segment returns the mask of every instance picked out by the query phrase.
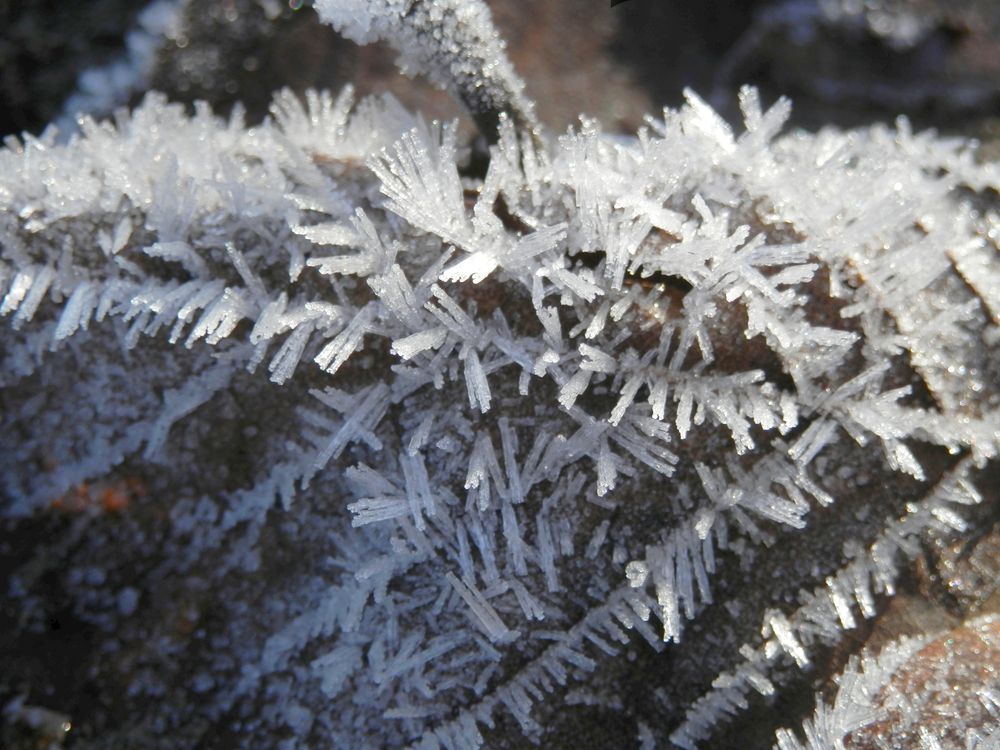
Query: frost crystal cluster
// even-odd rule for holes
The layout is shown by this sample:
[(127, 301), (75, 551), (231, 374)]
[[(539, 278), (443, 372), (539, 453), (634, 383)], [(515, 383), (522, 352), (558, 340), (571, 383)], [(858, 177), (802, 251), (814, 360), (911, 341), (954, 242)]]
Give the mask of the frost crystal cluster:
[[(695, 96), (629, 138), (606, 136), (592, 120), (558, 138), (534, 138), (503, 113), (484, 176), (470, 173), (453, 125), (427, 124), (388, 99), (280, 95), (267, 122), (250, 128), (150, 96), (133, 112), (101, 124), (85, 118), (76, 137), (10, 140), (0, 154), (0, 404), (3, 508), (7, 517), (28, 517), (104, 491), (105, 504), (132, 486), (132, 504), (111, 523), (98, 504), (81, 508), (58, 544), (78, 550), (79, 567), (63, 572), (75, 615), (101, 629), (103, 653), (139, 709), (104, 734), (141, 745), (299, 747), (499, 747), (555, 737), (582, 708), (630, 716), (630, 738), (644, 746), (707, 747), (740, 710), (795, 683), (816, 653), (875, 611), (923, 534), (962, 529), (965, 506), (996, 499), (995, 460), (1000, 442), (1000, 169), (975, 162), (967, 144), (897, 128), (781, 134), (788, 102), (763, 110), (754, 90), (744, 89), (738, 133)], [(48, 548), (27, 556), (11, 581), (29, 627)], [(363, 27), (366, 3), (339, 3), (353, 26)], [(786, 731), (779, 746), (799, 747)]]

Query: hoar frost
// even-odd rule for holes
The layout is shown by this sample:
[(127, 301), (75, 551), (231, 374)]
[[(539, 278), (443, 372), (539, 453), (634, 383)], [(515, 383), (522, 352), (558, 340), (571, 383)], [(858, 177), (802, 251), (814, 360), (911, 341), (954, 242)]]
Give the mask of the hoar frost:
[[(352, 103), (351, 93), (277, 97), (271, 119), (252, 129), (199, 108), (193, 116), (153, 95), (111, 124), (85, 120), (69, 143), (27, 137), (0, 150), (0, 310), (3, 326), (3, 476), (6, 515), (28, 517), (86, 482), (137, 476), (166, 518), (156, 536), (112, 541), (97, 515), (83, 515), (77, 537), (112, 573), (75, 589), (77, 614), (99, 623), (109, 644), (141, 639), (165, 662), (154, 671), (121, 669), (131, 695), (157, 696), (152, 712), (192, 742), (221, 721), (248, 743), (318, 747), (473, 747), (501, 742), (490, 731), (541, 739), (559, 723), (559, 703), (581, 686), (659, 658), (666, 674), (697, 674), (653, 685), (641, 728), (686, 748), (708, 742), (754, 694), (772, 695), (815, 651), (875, 612), (875, 596), (892, 593), (898, 566), (922, 535), (963, 528), (962, 508), (978, 503), (997, 452), (1000, 396), (997, 167), (976, 163), (967, 144), (896, 128), (780, 134), (790, 106), (762, 107), (754, 90), (742, 90), (743, 129), (737, 133), (694, 94), (629, 139), (606, 137), (594, 121), (547, 141), (516, 124), (522, 108), (486, 107), (500, 125), (484, 177), (464, 173), (453, 124), (424, 123), (387, 98)], [(135, 624), (163, 580), (226, 605), (193, 642), (164, 625)], [(367, 4), (316, 3), (324, 17), (361, 41), (387, 36), (427, 53), (392, 13), (374, 15)], [(119, 586), (111, 548), (154, 558)], [(423, 3), (419, 12), (464, 19), (457, 3)], [(724, 631), (742, 647), (719, 650), (705, 634)], [(37, 563), (15, 573), (22, 591), (37, 583)]]

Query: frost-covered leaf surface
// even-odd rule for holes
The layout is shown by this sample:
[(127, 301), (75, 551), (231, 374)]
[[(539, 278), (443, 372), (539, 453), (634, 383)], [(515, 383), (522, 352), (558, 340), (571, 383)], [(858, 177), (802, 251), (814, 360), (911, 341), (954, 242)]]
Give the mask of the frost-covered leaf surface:
[[(581, 706), (619, 712), (635, 739), (704, 747), (756, 696), (771, 697), (894, 591), (898, 563), (918, 551), (921, 536), (964, 528), (966, 508), (995, 500), (1000, 398), (1000, 214), (997, 166), (975, 163), (967, 144), (897, 128), (781, 134), (787, 102), (765, 111), (749, 88), (742, 95), (745, 125), (737, 132), (694, 95), (631, 138), (604, 136), (593, 121), (546, 143), (519, 134), (505, 117), (484, 177), (460, 172), (464, 156), (450, 125), (427, 124), (386, 98), (352, 104), (351, 94), (277, 98), (271, 120), (250, 129), (201, 109), (193, 116), (155, 96), (111, 124), (86, 121), (71, 142), (11, 141), (0, 155), (0, 313), (3, 317), (0, 461), (5, 515), (28, 519), (59, 508), (74, 515), (61, 549), (78, 548), (80, 566), (62, 573), (74, 616), (91, 624), (134, 705), (103, 729), (140, 744), (226, 746), (468, 748), (550, 740)], [(42, 616), (35, 600), (51, 549), (28, 550), (11, 580), (26, 623)]]
[(1000, 726), (996, 721), (996, 677), (998, 621), (995, 614), (974, 619), (959, 628), (934, 636), (904, 637), (886, 644), (877, 654), (868, 649), (850, 658), (844, 672), (835, 677), (836, 689), (831, 705), (820, 700), (812, 716), (803, 723), (801, 737), (785, 728), (777, 732), (775, 750), (822, 750), (826, 748), (899, 747), (938, 748), (942, 747), (993, 748), (1000, 739)]

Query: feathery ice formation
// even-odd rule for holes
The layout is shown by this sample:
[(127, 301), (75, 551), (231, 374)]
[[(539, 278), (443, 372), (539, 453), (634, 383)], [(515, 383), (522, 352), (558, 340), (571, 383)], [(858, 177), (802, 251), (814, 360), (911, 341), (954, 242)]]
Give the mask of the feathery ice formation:
[[(779, 135), (789, 104), (763, 111), (752, 89), (741, 94), (746, 129), (738, 135), (695, 95), (630, 139), (605, 136), (592, 121), (550, 143), (519, 135), (505, 116), (484, 177), (461, 173), (464, 156), (450, 125), (425, 125), (387, 98), (352, 104), (351, 92), (277, 98), (271, 120), (252, 128), (148, 97), (134, 112), (100, 124), (87, 120), (72, 140), (10, 139), (0, 154), (0, 273), (3, 508), (7, 518), (31, 519), (98, 484), (140, 486), (127, 503), (77, 503), (60, 535), (27, 552), (11, 583), (27, 627), (39, 625), (42, 579), (56, 559), (75, 566), (56, 571), (74, 615), (95, 631), (103, 682), (130, 696), (93, 738), (167, 747), (240, 743), (279, 747), (519, 747), (520, 736), (554, 745), (581, 712), (614, 711), (641, 746), (708, 746), (746, 708), (800, 684), (813, 656), (877, 610), (923, 535), (962, 530), (965, 506), (995, 501), (1000, 409), (1000, 169), (976, 163), (967, 144), (894, 128)], [(778, 746), (797, 747), (786, 730)]]

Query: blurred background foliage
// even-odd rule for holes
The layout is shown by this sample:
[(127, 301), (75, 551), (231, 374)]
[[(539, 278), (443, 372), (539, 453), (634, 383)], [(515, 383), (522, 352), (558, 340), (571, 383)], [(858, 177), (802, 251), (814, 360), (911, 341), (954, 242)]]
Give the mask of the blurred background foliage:
[[(555, 0), (527, 5), (519, 0), (489, 0), (495, 19), (545, 123), (560, 132), (585, 112), (613, 130), (634, 131), (645, 113), (680, 104), (683, 87), (691, 87), (729, 117), (735, 117), (735, 92), (743, 82), (759, 86), (767, 100), (785, 94), (794, 100), (793, 123), (812, 129), (828, 124), (847, 126), (891, 120), (904, 111), (917, 125), (974, 135), (995, 130), (1000, 110), (1000, 3), (989, 0), (631, 0), (612, 8), (606, 0)], [(309, 87), (336, 89), (352, 82), (361, 94), (390, 90), (408, 107), (438, 118), (462, 117), (459, 107), (424, 81), (405, 78), (396, 71), (393, 52), (385, 45), (358, 47), (319, 22), (306, 0), (220, 0), (186, 3), (182, 20), (160, 47), (149, 85), (180, 101), (205, 100), (223, 114), (240, 102), (251, 123), (265, 116), (274, 91), (286, 86), (299, 93)], [(125, 35), (147, 3), (142, 0), (91, 0), (85, 4), (59, 0), (0, 0), (0, 134), (38, 132), (58, 115), (84, 69), (107, 64), (125, 51)]]

